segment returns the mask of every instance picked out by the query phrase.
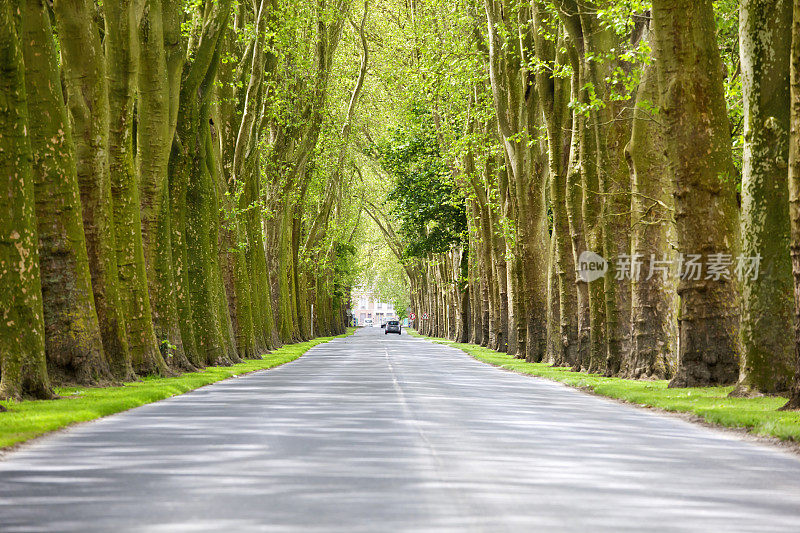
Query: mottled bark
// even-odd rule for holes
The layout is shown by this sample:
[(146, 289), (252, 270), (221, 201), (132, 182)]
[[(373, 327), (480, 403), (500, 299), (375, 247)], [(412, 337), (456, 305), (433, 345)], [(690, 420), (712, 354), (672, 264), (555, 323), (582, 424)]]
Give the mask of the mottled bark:
[[(706, 263), (715, 254), (736, 255), (738, 250), (737, 211), (729, 125), (725, 104), (721, 62), (716, 40), (713, 7), (709, 0), (654, 0), (653, 5), (653, 23), (655, 46), (660, 60), (657, 65), (662, 108), (668, 143), (669, 162), (675, 177), (675, 213), (677, 228), (677, 252), (685, 256), (698, 253)], [(679, 319), (679, 366), (670, 386), (700, 386), (735, 382), (738, 374), (738, 296), (734, 280), (706, 278), (705, 271), (698, 281), (685, 276), (678, 285), (678, 294), (681, 300)]]
[(631, 139), (627, 149), (633, 184), (632, 209), (631, 258), (641, 263), (639, 276), (634, 276), (632, 283), (632, 301), (631, 318), (632, 328), (630, 352), (623, 369), (626, 375), (633, 378), (667, 379), (672, 377), (677, 362), (675, 355), (673, 302), (676, 301), (674, 268), (667, 273), (659, 269), (668, 266), (663, 262), (676, 259), (669, 246), (669, 237), (674, 235), (674, 225), (671, 211), (673, 180), (665, 153), (667, 142), (662, 124), (652, 111), (658, 100), (658, 87), (654, 61), (644, 66), (638, 90)]
[[(546, 125), (550, 178), (549, 183), (550, 203), (553, 220), (552, 235), (554, 251), (554, 260), (550, 262), (557, 282), (555, 295), (558, 299), (559, 334), (560, 354), (564, 360), (558, 362), (575, 367), (578, 359), (578, 296), (574, 278), (575, 269), (567, 209), (567, 177), (570, 170), (569, 160), (571, 138), (568, 132), (572, 126), (572, 113), (568, 106), (571, 95), (570, 79), (552, 76), (552, 71), (568, 62), (568, 56), (562, 51), (567, 48), (562, 35), (555, 44), (544, 38), (544, 30), (552, 30), (553, 21), (549, 20), (542, 4), (537, 2), (534, 6), (535, 42), (540, 59), (551, 61), (552, 70), (540, 69), (536, 76), (536, 88)], [(554, 45), (558, 43), (558, 51)]]
[[(253, 12), (241, 5), (234, 24), (234, 28), (240, 28), (249, 16), (255, 16), (255, 39), (249, 40), (243, 50), (236, 46), (236, 37), (230, 30), (223, 39), (226, 54), (241, 55), (241, 63), (223, 62), (220, 66), (220, 81), (217, 97), (220, 119), (214, 121), (220, 125), (222, 180), (217, 194), (224, 206), (221, 233), (221, 262), (229, 306), (228, 310), (236, 337), (236, 343), (242, 357), (254, 357), (265, 350), (269, 340), (264, 334), (262, 307), (255, 303), (266, 300), (263, 293), (264, 284), (252, 284), (251, 266), (248, 260), (248, 241), (254, 241), (247, 234), (247, 222), (252, 200), (246, 181), (257, 165), (259, 156), (256, 146), (260, 121), (259, 113), (263, 108), (264, 43), (268, 2), (252, 3)], [(244, 85), (244, 77), (249, 77), (249, 81)], [(222, 196), (226, 192), (230, 197)]]
[(254, 165), (249, 170), (245, 178), (245, 193), (242, 200), (247, 204), (246, 221), (246, 230), (248, 245), (246, 253), (252, 290), (252, 302), (254, 310), (254, 327), (257, 340), (264, 349), (272, 349), (278, 344), (269, 283), (261, 221), (261, 197), (259, 169)]
[(790, 400), (780, 409), (785, 410), (793, 410), (800, 409), (800, 3), (794, 2), (793, 7), (793, 17), (791, 30), (790, 67), (790, 87), (789, 160), (789, 173), (788, 178), (790, 221), (790, 252), (792, 265), (794, 301), (793, 329), (795, 373)]
[[(186, 244), (188, 264), (188, 289), (195, 337), (203, 365), (229, 364), (227, 345), (220, 315), (219, 286), (221, 282), (217, 268), (218, 257), (216, 253), (219, 221), (216, 206), (215, 183), (211, 167), (214, 155), (210, 145), (209, 107), (207, 95), (192, 115), (190, 126), (193, 130), (188, 136), (196, 150), (190, 155), (192, 163), (186, 198)], [(210, 90), (210, 84), (204, 84), (201, 90)]]
[[(177, 110), (176, 137), (169, 161), (169, 190), (173, 264), (179, 324), (185, 349), (191, 363), (197, 366), (228, 362), (225, 343), (220, 326), (219, 278), (215, 256), (218, 224), (217, 212), (207, 211), (214, 208), (215, 191), (208, 160), (214, 155), (209, 153), (210, 119), (209, 100), (218, 61), (218, 43), (230, 15), (231, 0), (221, 0), (205, 12), (201, 33), (193, 52), (191, 63), (185, 64)], [(167, 54), (168, 70), (174, 56)], [(194, 346), (188, 347), (189, 338), (194, 341)]]
[[(585, 230), (586, 250), (602, 255), (604, 226), (602, 222), (602, 206), (597, 164), (597, 139), (592, 130), (592, 118), (583, 117), (578, 123), (578, 132), (580, 140), (579, 161), (580, 160), (581, 212)], [(588, 372), (604, 372), (606, 363), (606, 319), (605, 296), (608, 289), (613, 290), (613, 283), (609, 282), (607, 287), (607, 276), (588, 283), (589, 319), (590, 342), (587, 361), (585, 365)], [(581, 103), (585, 105), (589, 103), (589, 95), (585, 85), (581, 84)]]
[(83, 220), (95, 305), (101, 330), (104, 349), (115, 377), (128, 381), (133, 375), (129, 350), (124, 309), (120, 298), (115, 229), (112, 217), (113, 210), (109, 164), (109, 104), (105, 57), (94, 15), (95, 5), (87, 0), (58, 0), (53, 3), (58, 30), (68, 108), (71, 115), (76, 151), (76, 162), (81, 198)]
[(482, 185), (474, 175), (473, 167), (473, 189), (476, 193), (475, 209), (478, 215), (476, 222), (478, 228), (477, 237), (478, 255), (480, 267), (482, 301), (481, 306), (483, 313), (481, 320), (483, 329), (482, 340), (481, 344), (495, 350), (499, 349), (500, 345), (504, 342), (500, 328), (499, 295), (492, 254), (493, 229), (491, 223), (488, 200)]
[(23, 398), (44, 399), (52, 397), (46, 366), (45, 349), (45, 327), (43, 310), (32, 167), (32, 154), (29, 134), (27, 97), (23, 61), (20, 14), (17, 2), (5, 2), (0, 7), (0, 154), (0, 234), (0, 299), (3, 303), (3, 311), (0, 315), (0, 400), (18, 400)]
[(138, 373), (166, 375), (170, 373), (160, 352), (154, 329), (147, 280), (142, 235), (139, 189), (135, 167), (134, 134), (134, 97), (138, 64), (134, 4), (133, 0), (105, 0), (105, 40), (109, 94), (109, 161), (114, 209), (113, 216), (116, 235), (116, 254), (119, 273), (120, 295), (125, 315), (131, 359), (134, 370)]
[[(229, 221), (223, 210), (221, 200), (227, 189), (222, 177), (219, 132), (216, 128), (210, 128), (209, 134), (204, 136), (209, 156), (206, 160), (211, 181), (210, 195), (212, 212), (217, 215), (213, 221), (210, 233), (212, 247), (213, 275), (212, 283), (218, 318), (227, 360), (235, 364), (242, 361), (238, 351), (237, 337), (234, 328), (234, 318), (240, 311), (243, 320), (250, 321), (250, 300), (245, 288), (246, 282), (243, 275), (236, 278), (237, 268), (242, 275), (245, 268), (243, 254), (238, 245), (241, 240), (239, 234), (238, 220)], [(225, 280), (225, 272), (223, 262), (233, 254), (234, 275), (233, 292), (239, 291), (238, 295), (229, 296)], [(226, 230), (230, 230), (236, 233), (234, 237), (236, 245), (232, 254), (225, 249), (227, 245), (223, 237)], [(249, 336), (247, 357), (253, 356), (252, 324), (242, 324), (244, 333)], [(238, 297), (231, 312), (230, 302)], [(226, 206), (227, 214), (233, 206)], [(236, 306), (241, 303), (241, 310)], [(213, 118), (208, 123), (214, 123)]]
[(789, 124), (789, 61), (791, 41), (792, 2), (788, 0), (744, 0), (740, 10), (740, 46), (744, 111), (744, 143), (741, 227), (743, 257), (762, 257), (758, 276), (742, 276), (742, 293), (740, 382), (734, 394), (783, 392), (790, 389), (793, 372), (793, 350), (791, 338), (785, 334), (792, 324), (792, 275), (791, 258), (787, 253), (790, 229), (787, 180)]
[(483, 220), (482, 208), (479, 204), (476, 209), (479, 213), (479, 235), (478, 239), (479, 255), (480, 295), (481, 312), (482, 312), (481, 320), (482, 328), (480, 345), (488, 347), (491, 347), (496, 333), (497, 324), (493, 317), (493, 299), (491, 283), (492, 278), (491, 273), (491, 257), (488, 252), (488, 245), (484, 231), (486, 224)]
[(500, 219), (501, 215), (499, 206), (491, 204), (489, 210), (492, 244), (492, 261), (494, 268), (494, 277), (498, 290), (498, 297), (497, 301), (499, 322), (498, 335), (498, 351), (508, 352), (508, 338), (509, 332), (508, 279), (506, 255), (507, 247), (502, 235), (502, 229)]
[(457, 314), (457, 324), (455, 338), (456, 342), (464, 343), (468, 342), (469, 338), (470, 317), (469, 310), (469, 292), (467, 280), (468, 276), (468, 246), (458, 250), (457, 256), (456, 269), (457, 278), (456, 291), (458, 309)]
[(172, 254), (168, 189), (168, 164), (175, 128), (177, 103), (172, 96), (180, 82), (179, 70), (169, 68), (168, 51), (174, 45), (176, 17), (169, 11), (180, 1), (145, 0), (142, 15), (137, 26), (139, 57), (138, 81), (139, 93), (137, 107), (137, 158), (142, 237), (148, 288), (154, 331), (161, 354), (172, 367), (190, 371), (194, 366), (189, 362), (179, 326), (174, 275), (172, 269)]
[[(253, 358), (258, 357), (258, 352), (263, 350), (261, 343), (257, 344), (255, 335), (252, 299), (253, 289), (248, 272), (246, 252), (242, 244), (244, 240), (243, 223), (236, 216), (231, 220), (222, 221), (221, 232), (221, 241), (220, 258), (228, 306), (227, 313), (231, 320), (239, 357), (246, 358)], [(219, 198), (228, 199), (220, 195), (226, 190), (220, 187), (218, 194)], [(224, 210), (229, 211), (233, 209), (231, 204), (227, 204)]]
[(475, 344), (481, 344), (483, 337), (483, 315), (481, 302), (480, 255), (480, 246), (478, 242), (479, 237), (477, 216), (475, 212), (475, 201), (467, 201), (467, 210), (469, 230), (469, 246), (470, 252), (469, 265), (470, 297), (471, 320), (470, 343)]
[(629, 175), (624, 155), (624, 147), (630, 137), (630, 102), (625, 102), (616, 97), (620, 93), (611, 81), (616, 68), (627, 69), (626, 65), (617, 56), (619, 40), (613, 29), (602, 20), (598, 13), (607, 3), (579, 2), (565, 0), (557, 5), (561, 19), (574, 47), (574, 56), (570, 59), (578, 75), (579, 99), (585, 110), (576, 121), (580, 142), (580, 167), (582, 175), (584, 202), (583, 212), (587, 249), (603, 256), (612, 263), (611, 271), (602, 279), (589, 284), (591, 343), (588, 369), (612, 375), (618, 372), (627, 347), (630, 331), (630, 284), (628, 278), (617, 276), (612, 265), (618, 254), (629, 252), (629, 236), (630, 190)]
[[(508, 234), (504, 234), (510, 259), (507, 263), (508, 309), (509, 322), (508, 341), (508, 353), (520, 357), (520, 350), (519, 341), (521, 338), (524, 346), (526, 331), (524, 314), (519, 293), (519, 288), (522, 283), (521, 278), (521, 261), (517, 249), (515, 236)], [(499, 182), (504, 218), (508, 221), (514, 221), (516, 208), (513, 196), (509, 190), (508, 172), (499, 173)], [(522, 353), (524, 354), (524, 347)]]
[[(605, 149), (601, 155), (601, 190), (605, 196), (606, 202), (603, 211), (603, 220), (605, 224), (603, 235), (603, 256), (612, 262), (630, 251), (630, 230), (631, 188), (629, 171), (625, 160), (624, 149), (631, 136), (631, 117), (630, 108), (633, 102), (625, 101), (609, 105), (610, 112), (601, 115), (601, 126), (597, 129), (604, 132), (600, 145)], [(605, 277), (605, 303), (606, 337), (607, 345), (605, 367), (605, 375), (610, 376), (619, 375), (630, 348), (631, 314), (631, 286), (629, 273), (619, 272), (612, 265), (609, 275)], [(611, 125), (606, 128), (602, 126), (610, 121)]]
[(278, 329), (279, 337), (282, 343), (288, 343), (295, 342), (299, 337), (296, 319), (296, 301), (294, 295), (294, 258), (291, 252), (292, 248), (291, 243), (293, 214), (287, 199), (283, 206), (278, 225), (278, 248), (277, 252), (278, 262), (277, 274), (278, 280), (278, 318), (279, 324)]
[[(580, 162), (580, 130), (582, 126), (583, 117), (578, 111), (573, 111), (572, 129), (570, 141), (569, 160), (566, 177), (566, 191), (565, 200), (566, 212), (569, 229), (573, 265), (577, 265), (581, 253), (587, 250), (586, 236), (582, 212), (582, 196)], [(577, 371), (588, 369), (590, 361), (591, 339), (591, 315), (589, 289), (589, 285), (578, 276), (577, 268), (567, 277), (575, 284), (577, 297), (576, 306), (577, 345), (576, 358), (572, 368)], [(573, 60), (573, 71), (571, 87), (572, 100), (577, 100), (579, 96), (579, 74), (575, 52)]]
[(535, 93), (532, 89), (533, 75), (527, 68), (533, 45), (530, 27), (526, 26), (530, 18), (530, 6), (523, 6), (513, 11), (513, 16), (503, 17), (509, 7), (502, 2), (487, 0), (485, 4), (489, 37), (489, 71), (494, 104), (498, 120), (498, 127), (505, 151), (509, 172), (509, 190), (514, 197), (516, 220), (516, 250), (519, 254), (521, 282), (517, 286), (516, 302), (526, 326), (524, 334), (517, 333), (517, 352), (530, 361), (540, 361), (546, 352), (547, 279), (547, 251), (549, 244), (545, 198), (547, 167), (540, 159), (547, 154), (541, 151), (534, 141), (540, 122)]
[(560, 341), (560, 301), (560, 297), (558, 289), (558, 277), (556, 271), (556, 264), (557, 260), (555, 238), (551, 235), (548, 257), (547, 274), (547, 347), (545, 356), (543, 362), (555, 365), (560, 364), (564, 357), (563, 352), (564, 351)]
[(186, 242), (186, 205), (188, 184), (193, 162), (192, 151), (196, 149), (196, 142), (193, 137), (189, 118), (194, 106), (193, 100), (188, 101), (181, 99), (179, 104), (178, 125), (176, 129), (176, 138), (172, 147), (168, 169), (169, 189), (167, 194), (169, 205), (169, 225), (172, 262), (170, 266), (173, 274), (178, 323), (185, 352), (191, 364), (197, 367), (205, 366), (205, 356), (201, 354), (195, 336), (189, 292), (188, 261)]
[(22, 34), (31, 146), (33, 154), (33, 170), (44, 314), (46, 351), (50, 375), (56, 382), (92, 384), (108, 379), (111, 375), (104, 353), (98, 320), (94, 304), (81, 208), (73, 139), (62, 92), (58, 63), (49, 14), (42, 0), (25, 0), (22, 17)]

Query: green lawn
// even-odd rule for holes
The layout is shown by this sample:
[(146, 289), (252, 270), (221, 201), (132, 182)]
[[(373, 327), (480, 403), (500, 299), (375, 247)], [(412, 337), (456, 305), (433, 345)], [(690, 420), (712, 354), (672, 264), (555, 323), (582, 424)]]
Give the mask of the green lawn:
[[(249, 360), (229, 367), (210, 367), (201, 371), (168, 378), (146, 378), (138, 382), (126, 383), (120, 386), (97, 388), (59, 388), (55, 391), (62, 399), (53, 400), (10, 402), (6, 401), (0, 402), (9, 411), (0, 413), (0, 449), (16, 444), (75, 423), (88, 421), (181, 394), (206, 385), (231, 377), (259, 370), (268, 369), (297, 359), (312, 347), (327, 342), (336, 337), (324, 337), (301, 343), (286, 345), (266, 355), (260, 360)], [(355, 328), (350, 328), (342, 337), (354, 333)]]
[[(599, 375), (573, 372), (569, 368), (553, 367), (544, 363), (529, 363), (487, 348), (470, 344), (456, 343), (445, 339), (428, 338), (434, 342), (458, 348), (479, 360), (509, 370), (541, 377), (560, 382), (573, 387), (587, 389), (601, 395), (622, 400), (643, 406), (653, 407), (669, 411), (689, 413), (700, 416), (708, 422), (727, 427), (744, 428), (757, 435), (771, 436), (790, 441), (800, 441), (800, 412), (780, 412), (776, 410), (788, 401), (783, 397), (731, 398), (726, 397), (733, 387), (715, 387), (668, 389), (666, 380), (646, 381), (603, 377)], [(409, 334), (417, 334), (409, 329)]]

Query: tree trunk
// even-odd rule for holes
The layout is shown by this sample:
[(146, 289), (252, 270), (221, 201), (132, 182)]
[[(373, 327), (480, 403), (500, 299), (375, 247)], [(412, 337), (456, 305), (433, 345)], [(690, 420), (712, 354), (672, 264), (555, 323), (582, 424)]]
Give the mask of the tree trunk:
[(168, 177), (169, 158), (175, 130), (177, 103), (172, 96), (180, 84), (179, 72), (169, 68), (168, 58), (171, 39), (175, 39), (174, 18), (169, 11), (177, 1), (145, 0), (143, 13), (137, 27), (139, 47), (138, 97), (136, 139), (142, 237), (148, 287), (155, 336), (162, 355), (173, 368), (190, 371), (195, 368), (189, 361), (179, 325), (174, 276), (172, 268), (172, 251), (169, 204)]
[(0, 154), (0, 174), (4, 177), (0, 182), (0, 300), (4, 302), (3, 318), (0, 322), (0, 400), (19, 400), (23, 398), (44, 399), (51, 398), (52, 394), (46, 368), (45, 347), (45, 326), (43, 310), (32, 169), (32, 154), (29, 136), (28, 113), (22, 46), (20, 12), (15, 2), (5, 2), (0, 7)]
[(282, 211), (279, 215), (278, 228), (278, 264), (277, 275), (279, 279), (278, 292), (279, 305), (278, 310), (279, 330), (280, 342), (285, 343), (291, 343), (297, 340), (295, 299), (292, 289), (294, 278), (293, 258), (291, 253), (292, 215), (288, 199), (284, 199)]
[(99, 31), (93, 17), (94, 5), (85, 0), (60, 0), (53, 3), (58, 30), (68, 108), (71, 114), (76, 151), (76, 165), (81, 198), (83, 220), (95, 305), (100, 326), (104, 350), (114, 376), (122, 380), (129, 380), (133, 378), (124, 311), (120, 297), (115, 234), (109, 164), (109, 105), (105, 58)]
[(254, 165), (249, 168), (245, 178), (245, 193), (244, 200), (247, 204), (246, 221), (245, 220), (248, 245), (246, 253), (249, 267), (250, 282), (252, 289), (252, 300), (255, 318), (254, 325), (257, 341), (262, 349), (271, 349), (277, 346), (277, 337), (274, 325), (274, 317), (265, 252), (261, 221), (262, 208), (261, 204), (260, 177), (258, 168)]
[[(219, 294), (218, 263), (215, 257), (218, 225), (217, 211), (213, 211), (215, 204), (215, 192), (210, 163), (213, 153), (209, 153), (210, 120), (209, 101), (219, 59), (218, 43), (230, 14), (231, 0), (221, 0), (205, 11), (201, 32), (191, 63), (185, 65), (177, 108), (176, 137), (169, 161), (169, 187), (173, 266), (181, 336), (190, 361), (195, 366), (229, 362), (218, 315), (220, 307)], [(173, 49), (167, 56), (168, 71), (172, 71), (178, 62)]]
[(455, 341), (461, 343), (465, 343), (469, 341), (470, 314), (470, 306), (468, 282), (468, 260), (469, 252), (468, 246), (459, 250), (458, 259), (458, 279), (457, 283), (458, 311), (458, 320), (457, 331)]
[(181, 98), (175, 138), (171, 151), (168, 170), (169, 182), (168, 198), (169, 202), (169, 224), (172, 262), (171, 267), (173, 274), (178, 323), (185, 352), (190, 363), (196, 367), (205, 367), (205, 354), (201, 354), (201, 349), (196, 340), (191, 303), (189, 292), (188, 257), (186, 239), (187, 192), (193, 163), (193, 155), (197, 150), (197, 143), (192, 130), (191, 116), (197, 103), (192, 99)]
[[(575, 270), (567, 209), (567, 179), (570, 168), (570, 146), (571, 138), (567, 133), (572, 126), (572, 113), (569, 107), (571, 93), (570, 80), (550, 75), (546, 69), (540, 69), (536, 76), (536, 87), (544, 117), (547, 132), (550, 179), (549, 183), (550, 203), (552, 214), (552, 236), (555, 255), (552, 267), (557, 278), (555, 295), (558, 299), (558, 311), (559, 321), (558, 334), (559, 352), (564, 360), (559, 362), (572, 366), (576, 365), (578, 357), (578, 295), (574, 280)], [(563, 36), (559, 36), (556, 44), (544, 39), (544, 30), (552, 26), (554, 21), (548, 19), (543, 4), (536, 2), (534, 6), (535, 41), (539, 57), (552, 62), (553, 69), (566, 64), (568, 59), (563, 51), (565, 44)]]
[(138, 59), (136, 55), (137, 41), (133, 0), (104, 0), (106, 26), (105, 37), (110, 115), (109, 156), (113, 203), (121, 300), (125, 314), (131, 358), (136, 373), (165, 375), (169, 374), (158, 346), (154, 330), (145, 266), (140, 209), (139, 189), (135, 168), (133, 137), (134, 98)]
[[(675, 212), (677, 227), (677, 251), (687, 260), (691, 254), (698, 254), (703, 262), (736, 254), (738, 247), (735, 177), (732, 161), (729, 124), (725, 104), (721, 62), (716, 40), (713, 7), (709, 0), (654, 0), (653, 5), (653, 21), (662, 107), (668, 142), (668, 156), (675, 180)], [(738, 330), (737, 309), (738, 295), (734, 281), (721, 276), (719, 280), (711, 279), (703, 272), (699, 279), (683, 275), (677, 287), (681, 301), (679, 320), (679, 366), (670, 386), (699, 386), (733, 383), (738, 375)]]
[(491, 231), (492, 247), (492, 263), (494, 266), (493, 274), (498, 288), (498, 296), (497, 300), (499, 325), (498, 332), (498, 345), (497, 350), (504, 352), (508, 351), (509, 318), (508, 315), (508, 283), (507, 264), (505, 256), (506, 252), (506, 246), (501, 231), (498, 209), (496, 205), (490, 205), (489, 210)]
[[(483, 333), (483, 319), (481, 291), (480, 256), (478, 239), (479, 235), (477, 216), (475, 213), (475, 201), (467, 201), (467, 208), (470, 240), (469, 241), (469, 271), (471, 310), (471, 325), (470, 338), (469, 342), (477, 345), (481, 344)], [(419, 314), (419, 310), (415, 311)]]
[[(577, 111), (573, 111), (572, 130), (570, 141), (569, 160), (566, 177), (566, 190), (565, 199), (566, 213), (569, 229), (573, 265), (577, 266), (580, 254), (587, 250), (586, 235), (582, 212), (582, 196), (580, 162), (580, 131), (582, 127), (583, 116)], [(581, 279), (575, 269), (567, 279), (575, 284), (577, 298), (576, 303), (577, 348), (573, 365), (574, 371), (588, 370), (590, 360), (591, 338), (591, 330), (589, 284)], [(578, 101), (580, 89), (577, 62), (573, 56), (573, 71), (571, 87), (572, 100)]]
[(488, 205), (479, 203), (478, 208), (480, 215), (480, 231), (479, 242), (481, 257), (481, 272), (483, 297), (484, 319), (486, 320), (484, 345), (493, 350), (497, 350), (501, 341), (499, 334), (500, 325), (498, 293), (494, 277), (494, 265), (492, 259), (492, 230)]
[(535, 145), (534, 138), (540, 122), (538, 104), (532, 89), (533, 73), (528, 70), (529, 53), (534, 48), (529, 24), (530, 6), (523, 6), (509, 15), (499, 1), (486, 0), (485, 5), (489, 34), (489, 65), (491, 89), (509, 174), (509, 192), (516, 204), (514, 208), (516, 226), (515, 249), (519, 254), (517, 292), (514, 296), (517, 307), (514, 312), (518, 327), (524, 326), (523, 331), (517, 331), (517, 353), (530, 361), (540, 361), (546, 352), (547, 279), (545, 267), (549, 242), (545, 198), (547, 166), (541, 164), (542, 154)]
[[(599, 254), (603, 253), (602, 197), (600, 195), (600, 182), (598, 177), (596, 143), (597, 139), (592, 130), (591, 118), (583, 117), (578, 124), (578, 131), (580, 136), (581, 200), (581, 215), (584, 222), (587, 250)], [(588, 283), (589, 319), (590, 341), (586, 371), (601, 373), (605, 371), (606, 357), (606, 319), (605, 296), (607, 290), (613, 290), (613, 284), (607, 282), (607, 276)], [(589, 97), (585, 85), (581, 84), (581, 103), (589, 104)]]
[[(226, 343), (221, 325), (218, 283), (216, 264), (218, 260), (216, 254), (218, 234), (218, 213), (215, 209), (215, 186), (211, 169), (213, 153), (210, 149), (209, 104), (205, 95), (192, 114), (188, 127), (193, 129), (188, 137), (193, 148), (189, 156), (192, 160), (186, 199), (186, 244), (188, 264), (188, 284), (193, 326), (197, 345), (204, 365), (230, 364)], [(211, 80), (203, 85), (201, 91), (211, 91)]]
[(744, 106), (744, 143), (741, 228), (743, 258), (761, 256), (758, 276), (742, 275), (742, 293), (740, 382), (734, 394), (786, 392), (790, 389), (793, 372), (793, 355), (791, 338), (785, 334), (792, 324), (792, 277), (791, 256), (785, 253), (790, 244), (787, 176), (789, 124), (789, 62), (791, 42), (792, 2), (787, 0), (744, 0), (740, 10), (740, 49), (742, 61), (742, 86)]
[(22, 34), (31, 146), (33, 154), (33, 172), (39, 240), (39, 254), (44, 312), (46, 350), (50, 375), (56, 382), (91, 384), (108, 379), (111, 375), (105, 356), (94, 302), (81, 211), (80, 196), (71, 130), (65, 106), (49, 14), (42, 0), (26, 0), (22, 18)]
[[(234, 297), (228, 295), (222, 261), (231, 256), (224, 247), (225, 215), (222, 211), (220, 197), (228, 190), (222, 177), (219, 130), (215, 128), (209, 128), (208, 133), (204, 135), (206, 146), (206, 152), (209, 156), (206, 160), (211, 181), (209, 196), (211, 203), (211, 212), (217, 215), (211, 220), (212, 224), (210, 234), (212, 266), (213, 275), (211, 280), (218, 320), (227, 362), (237, 363), (242, 361), (238, 351), (233, 322), (234, 316), (239, 312), (235, 306), (231, 313), (230, 304)], [(249, 335), (247, 356), (252, 355), (253, 342), (252, 335), (252, 325), (243, 322), (250, 320), (250, 300), (245, 288), (246, 282), (242, 276), (238, 280), (234, 279), (233, 290), (239, 290), (237, 303), (241, 303), (241, 310), (245, 335)], [(238, 257), (234, 254), (232, 264), (239, 263), (240, 268), (244, 268), (243, 254)], [(231, 229), (237, 233), (236, 242), (237, 248), (239, 242), (237, 222), (231, 221), (234, 225)], [(208, 123), (214, 123), (212, 118)]]
[(673, 304), (676, 300), (674, 272), (659, 270), (668, 267), (667, 261), (674, 260), (674, 255), (669, 247), (669, 238), (674, 232), (671, 209), (673, 181), (665, 154), (666, 140), (663, 126), (650, 110), (658, 100), (658, 85), (654, 62), (644, 67), (638, 90), (631, 138), (627, 151), (633, 185), (631, 249), (632, 260), (642, 261), (640, 274), (632, 278), (632, 308), (631, 312), (632, 334), (630, 352), (624, 370), (628, 378), (667, 379), (672, 377), (676, 364), (674, 354), (674, 321)]
[(794, 296), (794, 312), (793, 321), (795, 372), (791, 398), (780, 410), (793, 410), (800, 409), (800, 3), (794, 2), (793, 7), (793, 14), (790, 56), (790, 102), (789, 173), (788, 179), (790, 219), (790, 249), (792, 265)]
[(564, 357), (564, 353), (563, 346), (560, 341), (560, 295), (558, 289), (558, 276), (556, 270), (556, 265), (557, 259), (555, 238), (551, 236), (548, 258), (547, 271), (548, 284), (547, 299), (547, 346), (546, 355), (543, 361), (552, 365), (556, 366), (560, 365)]

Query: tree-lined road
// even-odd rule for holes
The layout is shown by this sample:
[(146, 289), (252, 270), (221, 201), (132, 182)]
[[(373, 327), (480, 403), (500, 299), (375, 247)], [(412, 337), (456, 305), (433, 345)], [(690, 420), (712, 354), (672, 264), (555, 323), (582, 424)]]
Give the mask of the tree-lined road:
[(777, 450), (738, 440), (735, 436), (618, 404), (549, 382), (499, 370), (473, 360), (460, 351), (411, 337), (388, 335), (376, 327), (314, 348), (299, 360), (278, 368), (230, 380), (46, 437), (0, 460), (0, 531), (305, 532), (328, 531), (683, 531), (796, 531), (800, 522), (800, 459)]

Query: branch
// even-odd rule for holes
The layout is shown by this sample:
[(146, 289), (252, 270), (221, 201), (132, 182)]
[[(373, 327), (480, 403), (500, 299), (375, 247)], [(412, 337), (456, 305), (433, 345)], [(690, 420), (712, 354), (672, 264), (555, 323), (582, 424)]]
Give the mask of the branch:
[(182, 92), (188, 98), (195, 98), (194, 93), (200, 86), (213, 62), (219, 39), (226, 27), (231, 8), (232, 0), (222, 0), (214, 4), (210, 13), (204, 22), (199, 44), (189, 71), (183, 84)]

